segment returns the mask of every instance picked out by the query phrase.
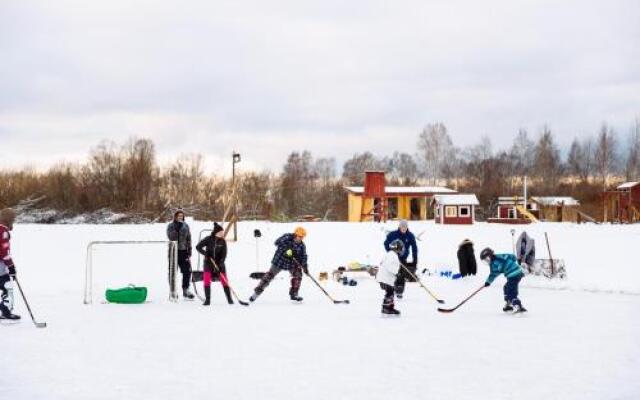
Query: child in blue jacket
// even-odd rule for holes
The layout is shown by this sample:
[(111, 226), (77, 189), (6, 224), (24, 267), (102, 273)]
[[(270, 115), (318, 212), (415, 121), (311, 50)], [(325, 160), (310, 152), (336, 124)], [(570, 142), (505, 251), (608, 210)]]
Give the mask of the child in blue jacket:
[(524, 274), (514, 255), (510, 254), (495, 254), (491, 248), (486, 248), (479, 254), (482, 261), (489, 265), (490, 269), (490, 273), (485, 282), (485, 287), (488, 287), (500, 274), (504, 274), (507, 279), (507, 282), (504, 287), (504, 298), (506, 303), (502, 310), (505, 312), (513, 311), (515, 313), (525, 312), (527, 311), (523, 306), (521, 302), (518, 298), (518, 286)]

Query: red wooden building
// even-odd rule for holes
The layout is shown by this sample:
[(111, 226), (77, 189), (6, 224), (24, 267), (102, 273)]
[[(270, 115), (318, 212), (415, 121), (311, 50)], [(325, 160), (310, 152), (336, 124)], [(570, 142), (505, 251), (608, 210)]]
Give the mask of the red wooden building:
[(434, 195), (432, 202), (436, 223), (447, 224), (473, 224), (475, 219), (475, 207), (479, 205), (477, 197), (473, 194), (452, 194), (450, 195)]
[(604, 222), (611, 221), (613, 222), (628, 223), (640, 222), (640, 182), (627, 182), (618, 186), (615, 190), (603, 192), (604, 208)]

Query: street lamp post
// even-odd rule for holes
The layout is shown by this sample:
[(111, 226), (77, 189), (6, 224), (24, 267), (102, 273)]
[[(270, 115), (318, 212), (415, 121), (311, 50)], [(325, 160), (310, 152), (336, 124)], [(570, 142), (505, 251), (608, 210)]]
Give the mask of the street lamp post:
[[(237, 221), (237, 204), (236, 196), (235, 191), (236, 186), (235, 185), (235, 165), (241, 161), (241, 155), (233, 150), (232, 155), (232, 192), (234, 195), (232, 201), (234, 202), (233, 206), (234, 210), (234, 214), (233, 214)], [(237, 222), (236, 222), (233, 227), (234, 231), (234, 241), (237, 241)]]

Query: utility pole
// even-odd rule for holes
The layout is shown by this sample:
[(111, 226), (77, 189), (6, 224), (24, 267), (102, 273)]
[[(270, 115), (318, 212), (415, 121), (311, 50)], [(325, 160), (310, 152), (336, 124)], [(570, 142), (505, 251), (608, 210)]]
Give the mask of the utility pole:
[(236, 188), (235, 175), (235, 165), (241, 161), (241, 155), (234, 150), (232, 153), (232, 193), (234, 194), (232, 199), (233, 203), (233, 211), (234, 209), (233, 217), (236, 218), (236, 222), (234, 222), (233, 227), (234, 241), (237, 241), (238, 236), (237, 231), (237, 198), (235, 192)]

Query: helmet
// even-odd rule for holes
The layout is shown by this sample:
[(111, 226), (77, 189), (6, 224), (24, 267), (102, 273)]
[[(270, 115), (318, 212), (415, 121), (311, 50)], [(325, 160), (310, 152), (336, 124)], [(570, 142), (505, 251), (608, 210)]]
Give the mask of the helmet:
[(400, 254), (404, 252), (404, 244), (401, 240), (397, 239), (395, 240), (393, 240), (389, 245), (389, 249), (396, 252), (396, 253)]
[(296, 227), (294, 231), (294, 235), (301, 238), (305, 238), (307, 234), (306, 230), (303, 227), (299, 226), (300, 227)]
[(480, 254), (480, 259), (483, 260), (487, 259), (492, 259), (494, 256), (494, 252), (491, 248), (487, 247), (488, 248), (483, 249)]

